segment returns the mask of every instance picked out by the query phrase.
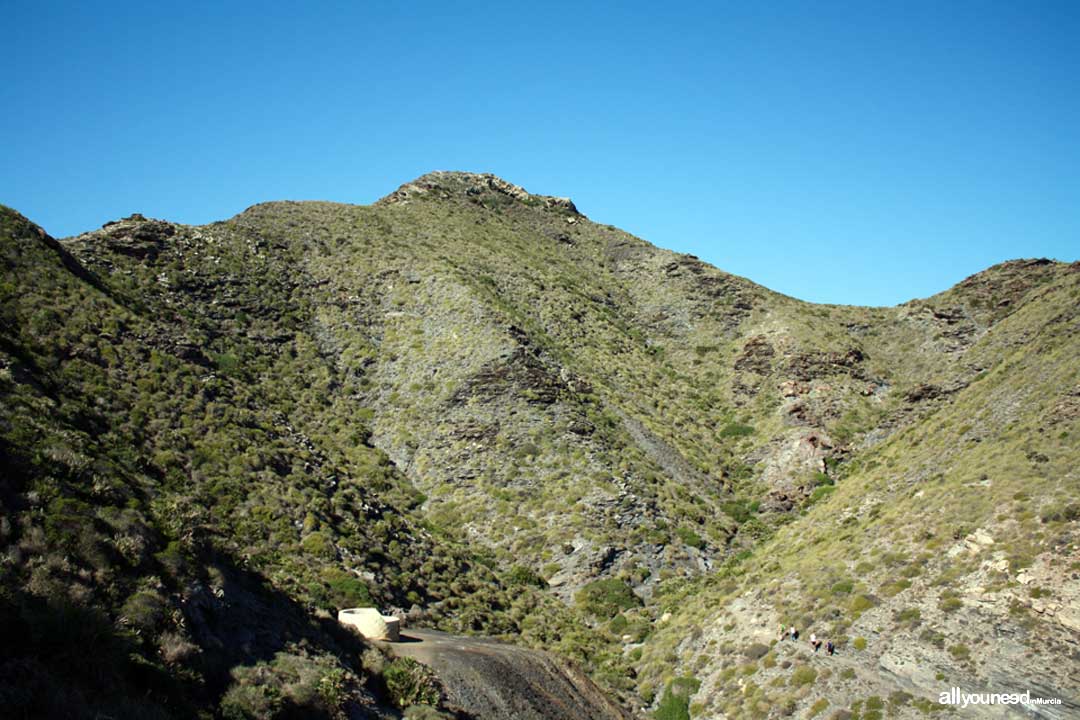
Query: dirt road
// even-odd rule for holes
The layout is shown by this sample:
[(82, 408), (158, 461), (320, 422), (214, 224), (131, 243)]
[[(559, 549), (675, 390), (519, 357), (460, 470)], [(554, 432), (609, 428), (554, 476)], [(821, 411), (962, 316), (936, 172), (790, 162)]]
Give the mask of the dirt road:
[(402, 632), (401, 642), (385, 644), (395, 656), (412, 658), (432, 668), (443, 682), (451, 701), (480, 720), (631, 720), (632, 716), (610, 699), (572, 663), (546, 652), (528, 649), (487, 639), (450, 635), (442, 632), (409, 628)]

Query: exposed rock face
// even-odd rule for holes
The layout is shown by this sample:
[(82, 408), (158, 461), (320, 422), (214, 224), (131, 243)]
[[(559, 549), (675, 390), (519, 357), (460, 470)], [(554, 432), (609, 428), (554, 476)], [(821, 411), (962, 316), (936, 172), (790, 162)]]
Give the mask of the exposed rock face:
[(486, 365), (468, 379), (460, 390), (451, 398), (451, 402), (465, 403), (472, 399), (490, 400), (503, 393), (527, 392), (529, 401), (545, 404), (553, 403), (558, 397), (560, 391), (567, 389), (560, 377), (547, 368), (537, 356), (524, 347), (518, 347), (507, 357), (498, 359)]
[(771, 489), (763, 505), (764, 509), (774, 511), (788, 511), (802, 502), (815, 488), (810, 482), (813, 473), (826, 471), (826, 458), (830, 458), (834, 450), (834, 442), (821, 431), (795, 431), (784, 440), (780, 449), (769, 454), (764, 464), (762, 479)]
[(163, 247), (176, 233), (176, 225), (160, 220), (150, 220), (139, 214), (134, 214), (121, 220), (108, 223), (103, 226), (101, 236), (108, 245), (109, 250), (138, 259), (152, 261), (156, 259)]
[(772, 365), (772, 359), (775, 355), (775, 349), (764, 336), (756, 336), (749, 339), (743, 347), (741, 353), (736, 360), (734, 366), (737, 371), (751, 372), (763, 375), (770, 373)]
[(860, 379), (866, 379), (860, 369), (861, 364), (865, 358), (863, 352), (856, 347), (842, 352), (812, 353), (797, 353), (787, 359), (785, 373), (799, 380), (806, 381), (838, 374), (844, 374)]
[(1053, 424), (1057, 424), (1073, 420), (1080, 416), (1080, 384), (1068, 391), (1059, 401), (1058, 400), (1048, 414), (1048, 421)]
[(922, 384), (905, 393), (905, 399), (910, 402), (918, 402), (923, 400), (932, 399), (940, 397), (943, 393), (942, 389), (936, 385), (928, 384)]

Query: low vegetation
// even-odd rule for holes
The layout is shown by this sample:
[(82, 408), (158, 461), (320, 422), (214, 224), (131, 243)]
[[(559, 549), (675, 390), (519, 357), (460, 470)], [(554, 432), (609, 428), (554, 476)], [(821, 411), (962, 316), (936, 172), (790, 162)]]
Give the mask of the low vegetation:
[[(1066, 689), (1070, 667), (1051, 613), (1075, 599), (1077, 488), (1080, 272), (1063, 262), (1017, 261), (988, 269), (942, 294), (893, 308), (814, 307), (586, 219), (565, 202), (512, 192), (481, 176), (435, 173), (370, 207), (269, 202), (223, 222), (194, 228), (133, 216), (59, 243), (13, 211), (0, 209), (0, 458), (0, 624), (11, 639), (0, 651), (0, 673), (19, 672), (20, 683), (0, 689), (0, 704), (23, 716), (57, 716), (61, 708), (84, 707), (86, 716), (286, 716), (293, 711), (332, 716), (350, 703), (408, 709), (415, 717), (446, 711), (423, 670), (403, 663), (361, 663), (365, 643), (337, 627), (332, 614), (342, 606), (396, 607), (427, 627), (507, 638), (569, 656), (619, 697), (663, 719), (723, 713), (731, 717), (922, 712), (922, 695), (901, 702), (895, 688), (854, 671), (894, 652), (892, 637), (947, 679), (978, 684), (992, 673)], [(1004, 657), (968, 629), (1006, 624), (1027, 656)], [(810, 633), (836, 641), (836, 657), (806, 649)], [(802, 640), (779, 642), (766, 634), (781, 623), (799, 627)], [(244, 612), (271, 619), (273, 632), (256, 634)], [(89, 651), (103, 663), (72, 664)]]

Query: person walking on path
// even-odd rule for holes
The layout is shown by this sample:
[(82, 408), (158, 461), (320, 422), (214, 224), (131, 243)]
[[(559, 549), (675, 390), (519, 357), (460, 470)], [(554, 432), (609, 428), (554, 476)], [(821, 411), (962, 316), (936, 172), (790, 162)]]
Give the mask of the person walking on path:
[(782, 641), (786, 639), (787, 635), (787, 629), (784, 623), (780, 623), (780, 640)]
[(816, 633), (812, 633), (809, 639), (810, 644), (814, 649), (816, 653), (817, 650), (817, 642)]
[(793, 641), (798, 640), (799, 634), (797, 629), (793, 624), (790, 629), (790, 636)]
[(835, 652), (835, 646), (833, 642), (829, 640), (826, 647), (827, 649), (828, 655), (833, 656)]

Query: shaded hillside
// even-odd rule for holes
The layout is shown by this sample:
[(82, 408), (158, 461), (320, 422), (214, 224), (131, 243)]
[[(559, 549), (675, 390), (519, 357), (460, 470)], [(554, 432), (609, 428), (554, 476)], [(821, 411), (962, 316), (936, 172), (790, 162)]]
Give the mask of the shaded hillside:
[[(11, 211), (4, 214), (4, 442), (24, 473), (5, 490), (7, 572), (35, 595), (62, 594), (120, 620), (125, 602), (150, 587), (163, 611), (138, 642), (174, 634), (199, 644), (166, 619), (214, 552), (310, 613), (367, 599), (408, 612), (414, 623), (514, 638), (571, 656), (628, 701), (653, 706), (692, 705), (695, 717), (769, 717), (808, 709), (819, 700), (860, 713), (868, 697), (896, 695), (895, 713), (909, 714), (942, 683), (977, 688), (1034, 683), (1063, 698), (1076, 679), (1076, 483), (1079, 268), (1049, 261), (1017, 261), (990, 268), (940, 295), (891, 308), (812, 306), (589, 220), (568, 200), (535, 195), (492, 176), (432, 172), (370, 206), (284, 202), (260, 204), (225, 222), (193, 227), (133, 216), (58, 244)], [(788, 645), (769, 648), (781, 621), (835, 638), (857, 663), (841, 667)], [(346, 669), (375, 705), (387, 702), (360, 667)], [(189, 664), (180, 666), (207, 686), (229, 682)], [(143, 537), (138, 561), (124, 560), (125, 537)], [(988, 622), (1013, 649), (996, 656)], [(789, 677), (803, 665), (815, 671), (812, 683)], [(75, 541), (49, 528), (74, 525)]]

